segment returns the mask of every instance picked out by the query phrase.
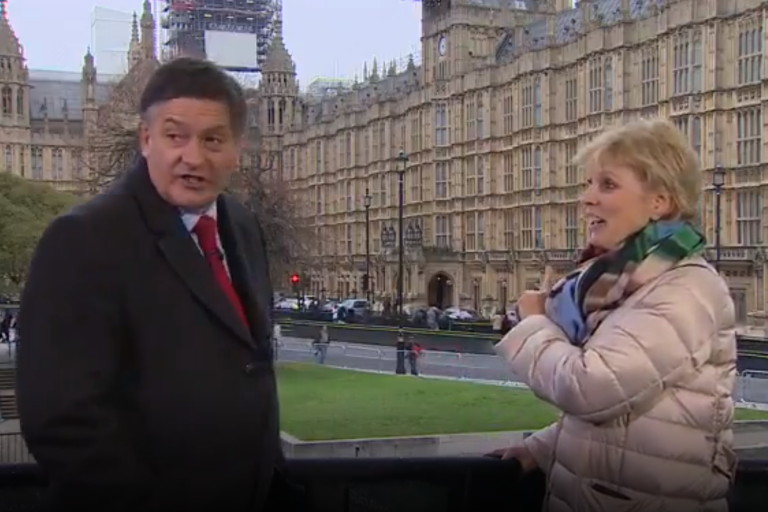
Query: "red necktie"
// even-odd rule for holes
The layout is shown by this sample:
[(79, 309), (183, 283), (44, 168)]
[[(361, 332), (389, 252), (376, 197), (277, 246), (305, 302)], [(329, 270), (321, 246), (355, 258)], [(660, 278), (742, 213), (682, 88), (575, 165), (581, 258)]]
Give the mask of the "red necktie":
[(199, 245), (204, 255), (206, 260), (211, 268), (217, 281), (240, 316), (246, 326), (249, 324), (241, 301), (233, 285), (225, 267), (222, 254), (218, 247), (217, 240), (217, 223), (215, 219), (207, 215), (202, 215), (196, 224), (193, 231), (197, 235)]

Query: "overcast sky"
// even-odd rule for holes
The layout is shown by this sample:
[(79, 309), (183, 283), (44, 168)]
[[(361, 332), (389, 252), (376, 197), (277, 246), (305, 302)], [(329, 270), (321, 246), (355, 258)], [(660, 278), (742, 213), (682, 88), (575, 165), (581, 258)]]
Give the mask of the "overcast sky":
[[(416, 0), (283, 0), (285, 40), (297, 64), (297, 71), (302, 84), (307, 85), (313, 78), (353, 78), (356, 73), (361, 73), (364, 61), (401, 59), (405, 61), (408, 54), (420, 48), (420, 3)], [(30, 68), (80, 71), (85, 50), (92, 44), (92, 14), (95, 6), (105, 7), (128, 13), (141, 10), (143, 0), (8, 0), (8, 11), (11, 23), (25, 48), (25, 53)], [(125, 23), (125, 44), (130, 36), (130, 24)], [(120, 24), (115, 24), (115, 33), (121, 33)]]

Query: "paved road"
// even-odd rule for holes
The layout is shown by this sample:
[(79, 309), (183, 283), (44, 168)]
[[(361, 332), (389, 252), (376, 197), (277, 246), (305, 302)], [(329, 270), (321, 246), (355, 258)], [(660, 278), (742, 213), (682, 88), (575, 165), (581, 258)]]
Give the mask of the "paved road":
[[(461, 354), (446, 352), (424, 351), (419, 362), (419, 369), (422, 374), (467, 379), (478, 379), (496, 381), (514, 382), (518, 379), (510, 372), (505, 362), (499, 356), (472, 354)], [(379, 371), (395, 371), (396, 352), (393, 347), (373, 347), (369, 345), (342, 343), (331, 343), (325, 364), (349, 368)], [(739, 381), (736, 392), (737, 399), (764, 404), (768, 404), (768, 372), (754, 371), (745, 371)], [(307, 362), (314, 362), (314, 357), (310, 342), (295, 338), (284, 338), (279, 353), (279, 358), (284, 361)]]

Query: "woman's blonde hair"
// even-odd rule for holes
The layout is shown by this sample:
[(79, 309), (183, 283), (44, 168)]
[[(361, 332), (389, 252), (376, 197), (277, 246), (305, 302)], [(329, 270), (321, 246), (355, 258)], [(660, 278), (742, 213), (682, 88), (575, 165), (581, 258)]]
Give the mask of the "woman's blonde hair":
[(580, 150), (573, 161), (577, 165), (624, 165), (635, 171), (640, 181), (651, 190), (668, 193), (673, 203), (675, 217), (685, 220), (694, 220), (697, 216), (697, 205), (701, 190), (700, 166), (698, 157), (683, 134), (669, 120), (659, 119), (643, 119), (603, 133)]

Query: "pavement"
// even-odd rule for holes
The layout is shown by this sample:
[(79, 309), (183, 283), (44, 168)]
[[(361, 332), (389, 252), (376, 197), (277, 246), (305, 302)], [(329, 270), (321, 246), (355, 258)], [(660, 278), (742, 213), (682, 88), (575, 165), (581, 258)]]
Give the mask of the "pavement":
[[(419, 361), (419, 370), (422, 375), (458, 379), (491, 381), (508, 384), (518, 382), (503, 359), (494, 355), (472, 354), (463, 354), (448, 352), (424, 351)], [(345, 368), (383, 372), (394, 371), (396, 360), (396, 348), (390, 347), (332, 342), (328, 350), (325, 364)], [(768, 373), (757, 371), (745, 371), (739, 380), (735, 393), (736, 399), (745, 402), (768, 405)], [(278, 352), (279, 360), (293, 362), (314, 362), (313, 350), (309, 341), (296, 338), (284, 337)]]

